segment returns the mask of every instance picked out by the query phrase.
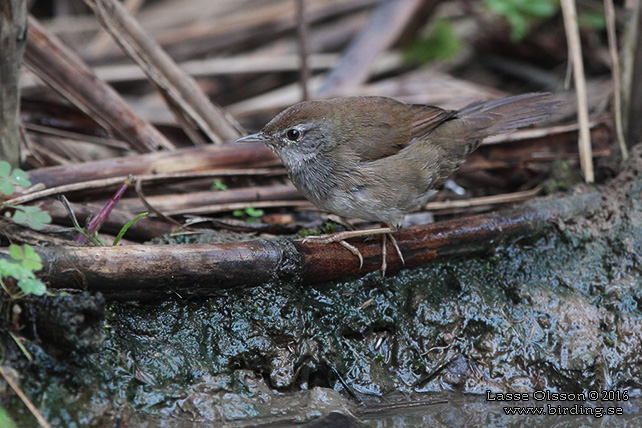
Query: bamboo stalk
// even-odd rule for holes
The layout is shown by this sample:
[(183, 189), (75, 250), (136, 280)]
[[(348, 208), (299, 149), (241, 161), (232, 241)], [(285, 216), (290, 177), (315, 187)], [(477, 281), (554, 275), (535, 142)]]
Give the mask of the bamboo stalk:
[[(129, 239), (136, 241), (146, 241), (169, 233), (176, 227), (172, 224), (146, 216), (136, 221), (128, 230), (126, 236)], [(118, 234), (122, 227), (134, 217), (133, 213), (117, 208), (110, 213), (110, 214), (102, 226), (101, 230), (114, 236)], [(60, 201), (54, 199), (50, 199), (41, 203), (40, 208), (50, 214), (53, 223), (68, 226), (73, 226), (68, 214)], [(93, 216), (100, 211), (101, 206), (97, 204), (73, 203), (69, 204), (79, 223), (84, 224), (89, 216)]]
[(612, 66), (613, 94), (613, 106), (614, 120), (617, 140), (623, 160), (627, 160), (629, 155), (623, 128), (621, 90), (622, 90), (620, 64), (617, 45), (617, 38), (615, 26), (615, 14), (613, 0), (604, 0), (605, 16), (607, 27), (608, 43)]
[(350, 89), (365, 82), (370, 74), (372, 65), (379, 54), (393, 44), (402, 33), (405, 27), (427, 3), (432, 10), (439, 0), (397, 0), (395, 1), (383, 1), (373, 13), (370, 20), (361, 33), (357, 36), (346, 50), (337, 66), (328, 74), (316, 95), (321, 97), (342, 94), (346, 89)]
[(81, 164), (59, 166), (36, 169), (28, 172), (29, 179), (33, 185), (41, 183), (47, 188), (71, 184), (81, 181), (86, 181), (117, 177), (125, 177), (130, 174), (135, 175), (145, 175), (169, 173), (192, 172), (214, 170), (218, 168), (247, 167), (261, 167), (279, 164), (275, 156), (263, 143), (241, 143), (217, 146), (212, 145), (179, 149), (172, 152), (163, 152), (95, 161), (85, 162)]
[(43, 80), (79, 108), (93, 118), (107, 130), (113, 130), (123, 141), (127, 141), (134, 150), (141, 152), (151, 152), (162, 148), (167, 149), (176, 148), (155, 127), (135, 113), (115, 90), (98, 79), (88, 66), (56, 37), (46, 31), (35, 18), (29, 17), (29, 36), (24, 60), (26, 65)]
[(578, 107), (579, 135), (579, 141), (580, 163), (587, 183), (593, 183), (594, 177), (591, 143), (589, 128), (588, 102), (586, 92), (586, 81), (584, 71), (576, 8), (575, 5), (575, 0), (561, 0), (562, 9), (569, 48), (569, 60), (573, 65), (573, 73), (576, 91)]
[(110, 32), (116, 41), (128, 54), (146, 73), (162, 92), (180, 108), (180, 112), (187, 118), (197, 124), (200, 129), (215, 143), (219, 143), (236, 139), (245, 133), (241, 126), (228, 114), (209, 100), (192, 77), (182, 71), (157, 42), (146, 34), (140, 25), (118, 1), (112, 0), (84, 0), (94, 11), (106, 30)]
[[(39, 274), (52, 288), (73, 288), (105, 293), (115, 298), (149, 299), (176, 292), (212, 295), (225, 288), (252, 287), (275, 281), (294, 281), (303, 285), (340, 279), (353, 275), (360, 275), (379, 269), (381, 262), (381, 244), (379, 240), (363, 238), (349, 241), (363, 254), (364, 266), (359, 269), (359, 259), (340, 245), (307, 243), (302, 240), (260, 240), (211, 245), (203, 244), (172, 246), (73, 247), (67, 246), (42, 247), (37, 249), (45, 267)], [(597, 192), (523, 205), (518, 208), (436, 223), (430, 225), (405, 228), (394, 235), (405, 258), (405, 267), (397, 257), (388, 260), (388, 271), (417, 266), (444, 258), (473, 254), (515, 237), (540, 233), (554, 222), (592, 213), (600, 206), (601, 196)]]
[[(84, 51), (91, 53), (91, 56), (95, 57), (99, 57), (105, 54), (105, 53), (112, 44), (113, 40), (109, 33), (101, 31), (93, 40), (89, 42)], [(141, 8), (146, 0), (124, 0), (124, 7), (134, 16)]]
[[(301, 60), (299, 55), (288, 54), (276, 55), (253, 55), (237, 55), (233, 57), (211, 58), (181, 62), (178, 66), (193, 77), (205, 77), (223, 75), (231, 75), (295, 71), (299, 70)], [(138, 65), (126, 64), (108, 64), (94, 67), (94, 71), (99, 78), (110, 83), (136, 82), (148, 79), (147, 75)], [(311, 70), (325, 70), (336, 65), (340, 56), (336, 54), (319, 53), (308, 55), (308, 65)], [(37, 87), (41, 82), (31, 75), (23, 75), (19, 84), (23, 90)]]
[(624, 4), (626, 12), (626, 25), (622, 47), (622, 102), (624, 134), (629, 144), (636, 144), (642, 136), (642, 123), (639, 119), (642, 115), (642, 93), (640, 82), (642, 78), (642, 27), (642, 0), (627, 0)]
[(14, 169), (20, 165), (20, 145), (21, 141), (20, 122), (20, 89), (19, 85), (21, 64), (25, 47), (27, 26), (27, 6), (25, 0), (5, 0), (6, 4), (0, 6), (0, 138), (0, 160), (7, 161)]
[(5, 368), (0, 364), (0, 374), (11, 388), (25, 405), (32, 414), (37, 420), (39, 425), (43, 428), (51, 428), (51, 426), (38, 409), (14, 380), (5, 370)]

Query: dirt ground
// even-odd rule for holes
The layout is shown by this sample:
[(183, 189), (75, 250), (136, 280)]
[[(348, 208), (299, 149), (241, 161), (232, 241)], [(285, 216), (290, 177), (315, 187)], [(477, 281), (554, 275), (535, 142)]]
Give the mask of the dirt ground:
[[(360, 417), (363, 424), (372, 408), (427, 399), (452, 401), (461, 393), (485, 395), (486, 391), (531, 393), (535, 390), (574, 393), (596, 390), (626, 391), (631, 400), (640, 396), (642, 339), (642, 144), (636, 147), (620, 175), (597, 188), (602, 196), (602, 206), (594, 216), (554, 225), (542, 236), (522, 237), (485, 255), (434, 264), (381, 279), (378, 272), (354, 281), (312, 286), (304, 284), (267, 284), (254, 290), (225, 291), (209, 299), (181, 297), (143, 304), (106, 302), (85, 296), (84, 311), (95, 315), (95, 323), (75, 330), (76, 338), (105, 338), (97, 349), (86, 340), (52, 341), (44, 326), (33, 327), (36, 339), (27, 346), (35, 361), (29, 364), (13, 343), (5, 343), (6, 357), (21, 375), (22, 387), (54, 426), (192, 426), (205, 421), (230, 424), (304, 422), (335, 411)], [(17, 421), (32, 424), (32, 418), (3, 383), (0, 392)], [(440, 406), (440, 413), (414, 413), (412, 421), (445, 423), (453, 415)], [(477, 422), (487, 425), (497, 413), (481, 411), (476, 414)], [(73, 325), (74, 316), (60, 309), (63, 325)], [(570, 192), (587, 192), (594, 189), (579, 184)], [(631, 402), (619, 404), (628, 412), (638, 412)], [(64, 307), (54, 297), (48, 307)]]

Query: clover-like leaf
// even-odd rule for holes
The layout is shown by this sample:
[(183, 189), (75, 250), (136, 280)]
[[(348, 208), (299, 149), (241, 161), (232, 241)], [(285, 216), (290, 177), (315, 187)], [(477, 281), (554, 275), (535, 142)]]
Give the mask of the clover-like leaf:
[(35, 278), (33, 271), (26, 268), (19, 263), (14, 262), (4, 259), (0, 259), (0, 277), (4, 277), (6, 278), (11, 277), (16, 279), (19, 281), (27, 279), (31, 279)]
[(7, 195), (10, 195), (14, 193), (15, 189), (13, 185), (9, 182), (1, 178), (0, 179), (0, 193)]
[(34, 248), (30, 245), (19, 246), (11, 243), (9, 251), (11, 257), (15, 260), (19, 262), (24, 267), (32, 271), (37, 271), (42, 269), (42, 265), (40, 256), (35, 252)]
[(15, 206), (16, 211), (14, 212), (13, 219), (16, 223), (25, 224), (36, 230), (42, 230), (45, 224), (51, 223), (51, 216), (40, 208), (36, 206)]
[(23, 292), (28, 295), (31, 294), (35, 295), (40, 296), (46, 293), (46, 287), (44, 283), (37, 279), (31, 278), (19, 280), (17, 284)]
[(11, 171), (11, 166), (8, 162), (4, 161), (0, 161), (0, 179), (4, 178), (5, 179), (9, 178), (9, 175)]
[(261, 209), (256, 209), (252, 207), (246, 207), (245, 210), (245, 212), (248, 216), (256, 218), (260, 217), (264, 215), (264, 211)]
[(15, 186), (29, 187), (31, 184), (28, 179), (28, 175), (23, 171), (17, 168), (12, 171), (9, 163), (5, 161), (0, 161), (0, 192), (7, 195), (13, 194), (15, 191)]
[(14, 184), (19, 185), (17, 186), (27, 187), (31, 186), (31, 182), (28, 180), (28, 176), (26, 172), (20, 169), (14, 169), (9, 178), (13, 183)]

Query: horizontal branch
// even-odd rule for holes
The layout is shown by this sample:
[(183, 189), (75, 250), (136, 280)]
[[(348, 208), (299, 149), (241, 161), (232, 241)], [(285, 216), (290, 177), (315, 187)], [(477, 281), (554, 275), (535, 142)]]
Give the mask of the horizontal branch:
[[(219, 244), (204, 244), (161, 246), (76, 247), (58, 246), (38, 248), (45, 267), (39, 274), (51, 287), (80, 289), (109, 294), (113, 297), (146, 299), (158, 297), (171, 292), (210, 295), (224, 288), (251, 287), (274, 281), (295, 281), (306, 284), (335, 280), (379, 269), (381, 262), (381, 240), (374, 238), (349, 240), (363, 254), (364, 264), (360, 270), (358, 258), (338, 244), (307, 243), (300, 240), (260, 240)], [(566, 220), (579, 215), (589, 215), (599, 208), (601, 198), (597, 192), (528, 204), (513, 209), (403, 229), (394, 235), (405, 258), (405, 268), (413, 267), (448, 257), (469, 255), (492, 247), (511, 238), (540, 233), (552, 222)], [(393, 251), (389, 251), (388, 272), (404, 267)]]

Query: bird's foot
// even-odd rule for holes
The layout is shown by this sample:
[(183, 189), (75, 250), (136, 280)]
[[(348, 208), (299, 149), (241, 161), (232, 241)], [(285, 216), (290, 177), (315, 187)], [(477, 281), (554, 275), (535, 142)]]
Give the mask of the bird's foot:
[(363, 236), (382, 234), (383, 245), (382, 246), (382, 260), (381, 269), (383, 277), (387, 269), (387, 239), (389, 238), (401, 261), (405, 266), (405, 261), (402, 253), (392, 233), (392, 229), (388, 227), (383, 228), (360, 230), (338, 232), (330, 235), (320, 236), (310, 236), (303, 239), (302, 243), (312, 242), (322, 244), (326, 244), (336, 242), (348, 250), (354, 255), (359, 258), (361, 270), (363, 263), (363, 256), (359, 250), (354, 246), (345, 241), (346, 239)]

